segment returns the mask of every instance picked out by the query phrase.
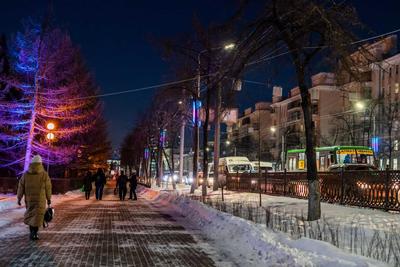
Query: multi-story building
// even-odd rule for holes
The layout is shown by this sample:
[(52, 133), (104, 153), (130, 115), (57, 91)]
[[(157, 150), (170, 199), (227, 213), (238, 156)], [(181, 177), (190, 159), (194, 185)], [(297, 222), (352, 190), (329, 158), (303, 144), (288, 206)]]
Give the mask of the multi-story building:
[[(400, 74), (400, 54), (397, 49), (397, 36), (389, 36), (371, 44), (363, 46), (350, 56), (353, 65), (351, 76), (348, 71), (338, 71), (337, 74), (322, 72), (311, 77), (311, 86), (309, 90), (312, 106), (312, 118), (315, 129), (316, 146), (345, 145), (361, 145), (370, 146), (374, 148), (376, 158), (381, 168), (388, 166), (393, 169), (400, 169)], [(232, 127), (228, 127), (228, 139), (237, 145), (236, 150), (238, 154), (256, 158), (258, 136), (261, 136), (263, 154), (269, 154), (280, 166), (284, 161), (284, 152), (288, 149), (305, 147), (303, 116), (300, 91), (298, 87), (292, 88), (286, 98), (283, 94), (283, 89), (275, 85), (272, 96), (272, 104), (265, 102), (257, 103), (255, 110), (248, 108)], [(343, 69), (340, 64), (339, 69)]]
[(270, 129), (272, 125), (272, 120), (271, 116), (272, 112), (271, 103), (267, 102), (259, 102), (255, 104), (255, 108), (247, 108), (244, 112), (243, 116), (239, 117), (236, 123), (227, 126), (227, 141), (231, 148), (229, 151), (231, 155), (246, 156), (251, 160), (255, 160), (259, 158), (262, 160), (272, 160), (271, 150), (271, 145), (275, 145), (271, 141), (271, 134)]
[[(282, 151), (293, 148), (301, 148), (305, 146), (304, 131), (303, 114), (301, 104), (301, 95), (298, 87), (291, 89), (288, 97), (285, 100), (282, 95), (282, 87), (273, 87), (272, 120), (272, 126), (270, 129), (275, 144), (271, 151), (275, 159), (280, 163), (285, 160)], [(331, 73), (320, 73), (312, 76), (312, 88), (309, 89), (312, 105), (312, 118), (316, 134), (316, 144), (319, 146), (332, 145), (336, 142), (335, 137), (336, 126), (332, 121), (333, 119), (332, 115), (342, 112), (342, 94), (335, 84), (335, 76)]]

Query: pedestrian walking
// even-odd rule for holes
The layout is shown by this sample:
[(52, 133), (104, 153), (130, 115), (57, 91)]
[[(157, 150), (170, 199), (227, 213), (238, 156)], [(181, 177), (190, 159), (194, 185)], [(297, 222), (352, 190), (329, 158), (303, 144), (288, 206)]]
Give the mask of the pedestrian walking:
[(90, 171), (88, 171), (84, 179), (84, 188), (85, 196), (86, 200), (89, 200), (92, 188), (92, 185), (93, 177)]
[(121, 175), (117, 178), (117, 184), (119, 193), (119, 197), (121, 201), (124, 200), (127, 192), (127, 184), (128, 178), (124, 173), (124, 171), (121, 171)]
[(102, 169), (100, 168), (98, 168), (97, 172), (94, 177), (95, 184), (96, 190), (96, 199), (98, 200), (102, 200), (103, 193), (104, 187), (104, 186), (106, 183), (106, 178), (104, 173)]
[(132, 201), (132, 195), (134, 196), (133, 200), (138, 200), (137, 199), (136, 191), (137, 185), (137, 178), (136, 171), (134, 170), (129, 180), (130, 186), (130, 195), (129, 199), (131, 199)]
[(24, 196), (26, 208), (24, 216), (24, 223), (28, 225), (30, 229), (30, 240), (39, 240), (38, 233), (39, 227), (43, 226), (45, 211), (46, 213), (46, 200), (49, 208), (51, 204), (51, 196), (52, 190), (51, 181), (48, 174), (44, 169), (42, 163), (42, 159), (39, 155), (35, 155), (32, 159), (28, 169), (22, 176), (19, 182), (17, 193), (18, 205), (21, 205), (21, 201)]

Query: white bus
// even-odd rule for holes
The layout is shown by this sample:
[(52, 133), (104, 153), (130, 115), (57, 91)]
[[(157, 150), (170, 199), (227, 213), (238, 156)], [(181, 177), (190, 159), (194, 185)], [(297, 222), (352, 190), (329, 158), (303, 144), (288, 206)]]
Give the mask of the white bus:
[(264, 173), (269, 172), (273, 170), (273, 164), (272, 162), (260, 161), (251, 161), (252, 167), (252, 172), (255, 173), (259, 173), (259, 164), (261, 167), (261, 173)]
[[(247, 157), (243, 157), (233, 156), (231, 157), (224, 157), (219, 159), (219, 164), (218, 168), (219, 174), (219, 180), (222, 181), (226, 181), (226, 173), (233, 174), (240, 173), (251, 173), (253, 168), (251, 163)], [(210, 163), (208, 167), (208, 176), (207, 178), (208, 182), (208, 186), (212, 186), (213, 185), (214, 177), (214, 164)], [(200, 180), (201, 184), (204, 180)]]

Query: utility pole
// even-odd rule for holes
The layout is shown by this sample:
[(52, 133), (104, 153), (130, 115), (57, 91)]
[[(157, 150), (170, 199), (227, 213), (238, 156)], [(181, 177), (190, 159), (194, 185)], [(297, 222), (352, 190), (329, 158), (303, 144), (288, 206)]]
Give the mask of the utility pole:
[(214, 191), (218, 190), (219, 184), (219, 172), (218, 167), (219, 163), (220, 147), (220, 124), (221, 118), (220, 120), (221, 106), (221, 84), (218, 84), (217, 89), (217, 93), (215, 109), (215, 116), (214, 141), (214, 170), (213, 185), (213, 189)]
[(195, 96), (193, 100), (194, 102), (193, 110), (194, 120), (194, 137), (193, 144), (194, 148), (193, 163), (193, 181), (191, 187), (190, 193), (194, 193), (194, 192), (198, 185), (197, 173), (198, 171), (199, 146), (199, 125), (198, 102), (200, 98), (201, 78), (201, 51), (198, 55), (197, 60), (198, 67), (197, 80), (197, 90), (194, 96)]
[(182, 119), (182, 123), (180, 133), (180, 149), (179, 166), (179, 178), (181, 183), (183, 180), (183, 159), (184, 149), (184, 145), (185, 139), (184, 141), (185, 129), (185, 122), (183, 118)]
[(281, 137), (282, 149), (281, 158), (282, 166), (281, 170), (284, 170), (286, 168), (285, 155), (286, 154), (285, 151), (285, 133), (283, 133)]
[[(262, 172), (261, 167), (261, 128), (262, 130), (261, 124), (261, 120), (260, 118), (261, 114), (261, 110), (259, 107), (258, 112), (258, 144), (259, 142), (258, 149), (258, 173), (259, 177), (258, 177), (259, 195), (259, 205), (261, 208), (262, 204), (261, 185)], [(266, 184), (265, 185), (266, 187)]]

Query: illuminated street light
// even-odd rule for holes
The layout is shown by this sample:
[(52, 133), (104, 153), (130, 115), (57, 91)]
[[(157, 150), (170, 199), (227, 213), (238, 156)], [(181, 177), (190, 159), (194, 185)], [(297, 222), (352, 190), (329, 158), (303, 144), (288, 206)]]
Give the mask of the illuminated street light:
[(50, 133), (52, 132), (48, 133), (47, 132), (46, 138), (50, 141), (52, 141), (55, 137), (54, 133)]
[(276, 127), (275, 126), (271, 126), (270, 131), (273, 133), (277, 132), (276, 131)]
[(357, 101), (355, 104), (355, 109), (359, 111), (361, 111), (365, 109), (365, 106), (364, 102), (360, 101)]
[(47, 122), (46, 128), (49, 130), (54, 130), (55, 128), (55, 124), (53, 122), (49, 122), (48, 124)]
[(226, 145), (230, 145), (231, 143), (228, 139), (226, 142)]
[(230, 44), (226, 44), (224, 47), (224, 50), (231, 50), (235, 48), (235, 44), (233, 43), (228, 43)]
[(179, 102), (178, 100), (178, 104), (181, 105), (184, 103), (180, 100)]

